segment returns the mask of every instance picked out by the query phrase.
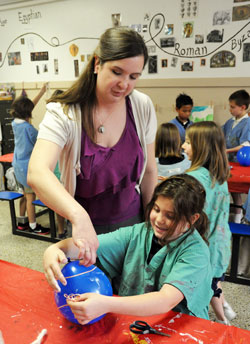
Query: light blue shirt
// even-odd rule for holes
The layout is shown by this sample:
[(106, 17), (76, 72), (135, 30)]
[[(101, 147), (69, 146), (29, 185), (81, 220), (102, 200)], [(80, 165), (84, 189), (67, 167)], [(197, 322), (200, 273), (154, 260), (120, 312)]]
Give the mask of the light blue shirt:
[[(172, 123), (175, 124), (178, 129), (178, 131), (179, 131), (182, 143), (184, 143), (185, 139), (185, 136), (186, 130), (182, 124), (175, 118), (168, 123)], [(189, 123), (186, 128), (190, 126), (190, 125), (194, 123), (191, 121), (189, 121)]]
[[(250, 119), (247, 115), (247, 117), (242, 119), (234, 128), (233, 126), (236, 120), (233, 118), (229, 119), (222, 127), (224, 134), (226, 142), (226, 148), (233, 148), (242, 144), (247, 141), (249, 141), (250, 143)], [(237, 162), (237, 152), (228, 154), (229, 161), (236, 162)]]
[(185, 153), (183, 153), (184, 157), (185, 158), (181, 161), (177, 163), (168, 165), (164, 165), (159, 163), (159, 158), (156, 158), (156, 160), (158, 171), (158, 176), (168, 177), (174, 175), (180, 174), (185, 172), (190, 166), (191, 165), (191, 161), (190, 161)]
[(12, 123), (15, 144), (13, 161), (12, 163), (17, 181), (24, 186), (28, 187), (27, 180), (27, 174), (30, 157), (36, 141), (38, 132), (31, 124), (26, 121), (19, 121), (21, 120), (15, 121), (15, 119)]

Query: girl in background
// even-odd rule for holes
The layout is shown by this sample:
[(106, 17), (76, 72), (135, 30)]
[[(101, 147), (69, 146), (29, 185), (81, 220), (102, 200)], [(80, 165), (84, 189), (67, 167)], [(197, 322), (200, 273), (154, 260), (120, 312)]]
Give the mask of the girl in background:
[(178, 129), (175, 124), (169, 123), (164, 123), (159, 126), (157, 131), (156, 138), (156, 146), (155, 151), (156, 161), (158, 169), (158, 179), (161, 180), (161, 177), (168, 177), (172, 175), (180, 174), (184, 172), (189, 168), (191, 164), (186, 154), (181, 152), (181, 140), (180, 135)]
[[(118, 294), (123, 297), (111, 297), (90, 293), (83, 294), (72, 301), (68, 300), (68, 304), (77, 319), (81, 324), (85, 324), (100, 315), (109, 312), (144, 316), (165, 313), (172, 309), (176, 311), (203, 318), (208, 319), (208, 306), (212, 295), (209, 250), (204, 238), (207, 230), (207, 217), (203, 210), (205, 199), (205, 191), (201, 184), (191, 176), (186, 175), (170, 176), (156, 187), (153, 196), (146, 209), (146, 223), (142, 223), (129, 227), (121, 228), (114, 232), (98, 235), (100, 245), (97, 253), (101, 269), (112, 279), (119, 277)], [(59, 242), (49, 247), (44, 254), (44, 266), (47, 279), (50, 285), (56, 290), (60, 291), (56, 278), (66, 285), (66, 280), (62, 274), (59, 263), (67, 263), (66, 257), (79, 257), (79, 250), (70, 238)]]
[(212, 285), (214, 292), (211, 303), (219, 323), (229, 324), (229, 320), (232, 320), (236, 315), (224, 298), (222, 292), (220, 283), (223, 279), (230, 260), (231, 250), (230, 244), (231, 234), (228, 223), (229, 214), (230, 198), (228, 190), (227, 180), (229, 176), (229, 166), (226, 151), (225, 140), (222, 130), (213, 121), (206, 121), (193, 124), (187, 129), (185, 142), (182, 146), (192, 163), (190, 169), (186, 172), (193, 176), (202, 184), (206, 191), (206, 201), (204, 210), (208, 217), (209, 221), (209, 228), (208, 237), (213, 277)]

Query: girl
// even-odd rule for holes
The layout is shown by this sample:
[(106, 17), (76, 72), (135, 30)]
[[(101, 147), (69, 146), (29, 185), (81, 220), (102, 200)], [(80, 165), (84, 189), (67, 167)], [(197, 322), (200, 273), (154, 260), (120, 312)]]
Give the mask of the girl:
[[(206, 201), (204, 210), (208, 217), (209, 221), (209, 228), (208, 237), (213, 279), (213, 283), (214, 295), (212, 299), (211, 304), (219, 321), (228, 325), (228, 319), (232, 319), (235, 315), (232, 309), (224, 300), (223, 295), (220, 296), (221, 290), (219, 281), (223, 280), (223, 276), (228, 266), (231, 252), (230, 244), (231, 234), (228, 223), (230, 199), (227, 182), (229, 175), (229, 166), (226, 153), (225, 140), (221, 129), (213, 121), (206, 121), (193, 124), (187, 129), (185, 142), (182, 146), (192, 163), (190, 169), (186, 172), (193, 176), (202, 184), (206, 191)], [(223, 304), (225, 309), (224, 315)]]
[[(39, 197), (45, 204), (71, 222), (73, 242), (81, 249), (81, 256), (90, 251), (87, 255), (90, 265), (95, 262), (98, 243), (96, 233), (103, 233), (113, 231), (118, 228), (141, 222), (144, 215), (144, 208), (150, 200), (157, 181), (157, 170), (154, 153), (154, 143), (157, 124), (155, 112), (151, 99), (146, 95), (134, 89), (148, 58), (147, 48), (142, 37), (132, 29), (120, 28), (110, 28), (104, 32), (88, 64), (79, 79), (66, 91), (49, 99), (45, 116), (39, 128), (38, 140), (34, 148), (29, 166), (28, 181)], [(53, 171), (59, 158), (62, 185), (54, 176)]]
[[(86, 324), (92, 319), (107, 312), (145, 316), (164, 313), (173, 310), (208, 319), (208, 305), (212, 295), (209, 250), (204, 238), (207, 227), (207, 217), (203, 211), (205, 196), (204, 188), (193, 177), (186, 175), (171, 176), (157, 186), (146, 211), (146, 222), (98, 236), (100, 245), (97, 253), (101, 267), (111, 279), (119, 276), (118, 294), (125, 297), (115, 298), (89, 293), (83, 294), (72, 302), (68, 301), (74, 315), (81, 324)], [(61, 272), (59, 264), (67, 262), (66, 256), (73, 258), (78, 256), (79, 250), (70, 238), (57, 243), (49, 247), (44, 253), (44, 264), (45, 272), (48, 282), (54, 289), (59, 290), (56, 278), (66, 285), (66, 281)]]
[(175, 124), (169, 123), (164, 123), (159, 126), (157, 131), (156, 138), (156, 146), (155, 151), (156, 161), (158, 169), (158, 179), (162, 179), (159, 177), (169, 176), (179, 174), (185, 172), (190, 166), (190, 162), (186, 154), (182, 154), (181, 149), (181, 140), (179, 132)]

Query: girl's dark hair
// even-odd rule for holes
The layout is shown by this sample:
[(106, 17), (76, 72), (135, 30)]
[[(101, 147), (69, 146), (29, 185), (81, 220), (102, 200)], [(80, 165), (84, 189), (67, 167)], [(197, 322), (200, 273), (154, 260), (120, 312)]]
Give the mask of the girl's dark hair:
[[(187, 222), (189, 225), (189, 230), (191, 234), (196, 229), (207, 243), (206, 235), (208, 228), (208, 219), (203, 210), (206, 197), (206, 193), (201, 183), (193, 177), (187, 174), (179, 174), (181, 175), (172, 176), (156, 186), (151, 200), (147, 206), (145, 215), (148, 228), (150, 228), (150, 214), (159, 196), (162, 196), (172, 200), (174, 211), (174, 218), (170, 227), (167, 231), (165, 237), (161, 240), (163, 244), (167, 244), (167, 243), (179, 224)], [(196, 222), (192, 224), (194, 214), (199, 214), (199, 218)]]
[(11, 106), (11, 112), (10, 110), (11, 115), (15, 118), (23, 119), (32, 118), (32, 111), (34, 107), (34, 105), (32, 101), (29, 98), (21, 96), (14, 101)]
[(226, 152), (226, 147), (224, 135), (221, 129), (215, 122), (211, 121), (201, 121), (193, 124), (186, 129), (186, 135), (190, 142), (192, 149), (192, 163), (190, 169), (187, 171), (192, 171), (204, 165), (209, 171), (213, 184), (217, 182), (222, 185), (230, 176), (230, 172), (228, 160)]
[(164, 123), (159, 126), (156, 136), (155, 149), (155, 156), (160, 158), (161, 157), (165, 158), (169, 156), (174, 156), (181, 157), (181, 140), (179, 132), (176, 126), (172, 123)]
[(131, 29), (123, 28), (111, 28), (106, 30), (100, 38), (99, 43), (87, 65), (80, 77), (68, 90), (57, 96), (52, 95), (52, 97), (46, 102), (59, 102), (65, 105), (64, 107), (67, 114), (69, 105), (75, 104), (79, 104), (81, 108), (82, 118), (82, 124), (88, 136), (94, 141), (95, 135), (92, 115), (92, 111), (96, 104), (96, 75), (94, 73), (95, 60), (97, 56), (102, 66), (105, 62), (119, 60), (132, 57), (140, 56), (144, 56), (144, 67), (148, 59), (148, 55), (147, 48), (143, 39), (137, 32)]

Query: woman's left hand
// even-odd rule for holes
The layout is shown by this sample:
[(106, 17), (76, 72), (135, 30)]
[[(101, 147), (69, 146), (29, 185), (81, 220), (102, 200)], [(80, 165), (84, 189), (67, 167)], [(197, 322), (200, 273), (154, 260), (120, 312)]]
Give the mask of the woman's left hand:
[(72, 300), (67, 300), (68, 305), (70, 306), (71, 310), (76, 318), (80, 324), (84, 325), (88, 323), (92, 320), (102, 315), (107, 312), (107, 308), (108, 300), (109, 296), (106, 296), (94, 293), (86, 293), (80, 295), (76, 297)]

